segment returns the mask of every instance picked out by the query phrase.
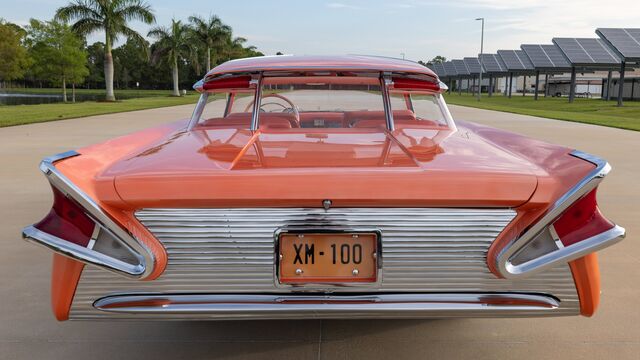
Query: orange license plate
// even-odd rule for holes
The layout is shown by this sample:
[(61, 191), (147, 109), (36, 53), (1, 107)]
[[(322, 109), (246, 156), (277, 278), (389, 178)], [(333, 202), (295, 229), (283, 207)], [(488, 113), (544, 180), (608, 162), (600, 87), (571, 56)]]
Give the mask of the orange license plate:
[(360, 282), (358, 283), (377, 282), (379, 234), (374, 232), (370, 233), (339, 233), (288, 232), (279, 234), (278, 251), (279, 256), (278, 273), (279, 281), (283, 284), (296, 284), (311, 283), (315, 284), (330, 283), (334, 284)]

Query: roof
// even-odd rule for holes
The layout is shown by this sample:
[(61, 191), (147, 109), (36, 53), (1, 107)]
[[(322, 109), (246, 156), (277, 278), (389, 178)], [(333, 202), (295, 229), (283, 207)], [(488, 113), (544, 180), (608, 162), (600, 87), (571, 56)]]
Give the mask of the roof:
[(557, 46), (553, 44), (524, 44), (520, 47), (531, 61), (536, 70), (553, 71), (571, 71), (571, 64), (570, 64)]
[(442, 63), (444, 71), (446, 76), (449, 77), (457, 76), (458, 74), (454, 65), (451, 61), (447, 61)]
[(336, 71), (368, 71), (403, 72), (421, 74), (438, 77), (433, 71), (424, 66), (412, 61), (386, 57), (358, 55), (332, 56), (310, 56), (283, 55), (279, 56), (267, 56), (247, 58), (228, 61), (210, 70), (205, 77), (217, 76), (224, 74), (244, 72), (273, 71), (284, 71), (288, 70), (303, 71), (331, 70)]
[(640, 28), (597, 28), (596, 33), (620, 55), (626, 61), (636, 61), (640, 62)]
[(506, 66), (507, 70), (511, 72), (520, 72), (524, 73), (533, 71), (534, 67), (532, 63), (523, 50), (498, 50), (497, 52), (500, 57), (503, 61)]
[(478, 75), (481, 71), (484, 73), (484, 71), (481, 67), (478, 58), (474, 57), (464, 57), (463, 60), (469, 70), (470, 74), (474, 75)]
[(467, 67), (464, 61), (460, 59), (455, 59), (451, 61), (455, 68), (458, 75), (461, 76), (466, 76), (470, 75), (469, 69)]
[(594, 38), (552, 38), (553, 43), (558, 46), (570, 63), (574, 66), (582, 66), (590, 68), (597, 68), (601, 67), (617, 69), (620, 65), (621, 61), (620, 57), (600, 39)]
[(500, 74), (507, 73), (508, 71), (506, 66), (501, 58), (498, 54), (485, 54), (487, 53), (479, 55), (479, 58), (484, 69), (486, 73), (491, 74)]

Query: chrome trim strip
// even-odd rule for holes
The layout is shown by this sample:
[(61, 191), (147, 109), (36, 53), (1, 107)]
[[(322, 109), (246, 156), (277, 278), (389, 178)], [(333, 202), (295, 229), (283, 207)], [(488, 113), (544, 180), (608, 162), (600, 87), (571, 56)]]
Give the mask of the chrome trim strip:
[(380, 80), (381, 93), (383, 98), (383, 105), (385, 113), (386, 124), (388, 131), (393, 132), (395, 127), (392, 108), (389, 90), (389, 88), (393, 83), (390, 74), (386, 73), (382, 73)]
[(625, 229), (616, 225), (611, 229), (582, 241), (562, 248), (537, 258), (516, 266), (509, 263), (507, 265), (507, 271), (514, 276), (522, 274), (529, 274), (541, 271), (560, 262), (567, 262), (581, 257), (588, 254), (608, 247), (624, 239), (625, 235)]
[(497, 266), (501, 274), (506, 278), (514, 278), (528, 276), (543, 271), (559, 264), (567, 262), (590, 253), (612, 245), (623, 239), (625, 235), (625, 229), (617, 225), (609, 230), (578, 243), (558, 249), (541, 257), (516, 266), (510, 263), (510, 259), (516, 252), (534, 238), (576, 201), (594, 189), (611, 170), (611, 166), (605, 160), (593, 155), (574, 150), (570, 155), (592, 163), (597, 167), (556, 201), (549, 211), (522, 236), (514, 240), (503, 249), (497, 258)]
[[(382, 282), (382, 264), (383, 260), (382, 251), (382, 230), (374, 228), (349, 228), (305, 227), (291, 227), (286, 226), (277, 229), (274, 233), (274, 285), (279, 288), (301, 290), (313, 290), (334, 289), (337, 287), (356, 287), (365, 289), (369, 287), (379, 287)], [(279, 281), (279, 262), (280, 235), (291, 232), (298, 233), (348, 233), (353, 234), (372, 233), (376, 234), (376, 282), (362, 283), (355, 282), (347, 283), (343, 282), (329, 283), (284, 284)]]
[(63, 255), (90, 264), (100, 267), (118, 274), (133, 278), (143, 278), (149, 275), (153, 270), (155, 263), (153, 256), (150, 250), (117, 224), (86, 194), (74, 184), (55, 167), (54, 162), (81, 154), (74, 151), (70, 151), (43, 159), (39, 167), (53, 186), (66, 196), (77, 202), (97, 224), (125, 245), (129, 246), (141, 263), (137, 266), (133, 266), (107, 256), (98, 252), (72, 244), (50, 234), (41, 231), (29, 225), (23, 229), (22, 235), (24, 239), (42, 245)]
[(503, 314), (532, 311), (551, 312), (559, 307), (559, 301), (551, 296), (542, 294), (494, 293), (470, 293), (448, 294), (387, 294), (365, 295), (327, 295), (315, 296), (293, 295), (233, 295), (201, 294), (117, 295), (104, 297), (94, 303), (95, 308), (103, 312), (146, 315), (177, 315), (182, 318), (194, 315), (200, 318), (223, 319), (232, 319), (301, 318), (353, 318), (384, 317), (389, 318), (475, 316)]
[(89, 248), (80, 246), (55, 236), (42, 231), (32, 226), (27, 226), (23, 231), (23, 237), (28, 241), (35, 244), (43, 246), (60, 254), (87, 264), (95, 265), (125, 276), (139, 276), (143, 274), (145, 269), (144, 265), (134, 265), (126, 263), (114, 258), (106, 256)]
[[(441, 94), (437, 94), (436, 97), (439, 106), (441, 111), (444, 115), (448, 126), (451, 131), (449, 135), (447, 137), (451, 136), (452, 135), (458, 131), (457, 127), (453, 118), (449, 110), (443, 95)], [(439, 141), (444, 141), (444, 138)]]
[(257, 79), (251, 80), (256, 82), (256, 87), (254, 100), (253, 105), (253, 112), (252, 114), (250, 130), (254, 131), (258, 130), (259, 124), (259, 113), (261, 105), (262, 97), (262, 83), (263, 75), (259, 73)]
[(209, 93), (205, 92), (202, 92), (192, 114), (186, 130), (191, 131), (198, 123), (201, 117), (203, 111), (207, 103)]

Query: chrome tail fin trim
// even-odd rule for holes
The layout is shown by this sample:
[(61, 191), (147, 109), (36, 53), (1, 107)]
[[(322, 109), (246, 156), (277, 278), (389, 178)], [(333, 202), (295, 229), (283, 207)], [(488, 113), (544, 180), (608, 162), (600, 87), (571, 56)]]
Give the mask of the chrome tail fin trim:
[(72, 199), (85, 210), (87, 214), (100, 228), (119, 241), (122, 245), (127, 246), (131, 253), (135, 255), (138, 260), (139, 264), (129, 264), (86, 247), (82, 247), (40, 230), (31, 225), (24, 228), (21, 235), (27, 241), (41, 245), (67, 257), (108, 270), (117, 274), (132, 278), (144, 278), (152, 273), (155, 261), (152, 254), (148, 248), (141, 243), (103, 212), (99, 205), (65, 176), (55, 167), (54, 162), (80, 155), (74, 150), (43, 159), (40, 165), (40, 170), (44, 173), (51, 185), (57, 189), (66, 196)]
[(506, 246), (497, 257), (497, 266), (501, 274), (506, 278), (510, 279), (532, 275), (583, 256), (610, 246), (622, 240), (625, 236), (625, 229), (617, 225), (608, 230), (572, 245), (560, 248), (538, 258), (516, 265), (511, 262), (514, 255), (531, 241), (547, 227), (575, 202), (597, 187), (602, 180), (611, 170), (609, 163), (603, 159), (574, 149), (570, 155), (591, 163), (596, 166), (591, 172), (555, 202), (548, 212), (526, 232)]

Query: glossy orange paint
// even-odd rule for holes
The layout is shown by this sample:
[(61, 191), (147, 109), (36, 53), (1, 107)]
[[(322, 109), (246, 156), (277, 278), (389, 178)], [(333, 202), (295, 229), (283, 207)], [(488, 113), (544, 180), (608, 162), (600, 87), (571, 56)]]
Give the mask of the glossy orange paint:
[[(146, 280), (156, 279), (164, 270), (167, 260), (167, 256), (163, 246), (132, 216), (135, 209), (124, 207), (115, 207), (108, 204), (105, 200), (119, 198), (113, 187), (113, 179), (106, 179), (101, 177), (101, 172), (120, 159), (134, 153), (141, 148), (163, 139), (185, 127), (186, 121), (177, 122), (146, 130), (110, 140), (103, 143), (82, 148), (77, 150), (82, 156), (71, 157), (55, 163), (56, 167), (77, 186), (90, 197), (111, 217), (151, 250), (156, 260), (155, 270)], [(82, 264), (74, 260), (68, 259), (64, 262), (58, 260), (57, 273), (66, 274), (81, 272), (82, 268), (77, 266)], [(62, 304), (72, 301), (67, 296), (74, 296), (69, 291), (56, 291), (61, 298), (53, 300)], [(68, 283), (58, 286), (75, 286), (77, 279), (73, 281), (73, 276), (65, 275)], [(96, 190), (97, 188), (103, 189), (99, 195)], [(54, 254), (54, 259), (59, 256)], [(66, 281), (57, 281), (61, 283)], [(110, 186), (111, 190), (107, 190)]]
[(487, 260), (487, 266), (496, 276), (501, 277), (496, 266), (496, 257), (506, 245), (520, 235), (538, 219), (547, 212), (554, 203), (574, 185), (594, 169), (595, 165), (578, 158), (569, 155), (572, 149), (544, 142), (506, 131), (472, 123), (458, 122), (462, 126), (467, 127), (476, 134), (484, 138), (504, 150), (517, 154), (526, 163), (537, 165), (531, 168), (537, 179), (537, 187), (532, 197), (523, 205), (515, 208), (517, 215), (494, 242), (488, 251)]
[(84, 264), (69, 258), (54, 253), (53, 257), (51, 283), (51, 302), (53, 313), (57, 320), (61, 321), (68, 320), (70, 308), (84, 265)]
[[(515, 207), (523, 204), (530, 198), (537, 186), (537, 180), (529, 164), (482, 139), (462, 131), (443, 141), (451, 132), (435, 128), (400, 128), (391, 133), (379, 128), (262, 130), (256, 134), (244, 129), (210, 128), (178, 134), (140, 153), (113, 164), (100, 176), (106, 180), (96, 188), (97, 194), (107, 205), (120, 208), (169, 207), (320, 206), (322, 199), (331, 199), (335, 206), (464, 206)], [(115, 198), (111, 180), (120, 198)]]
[(600, 274), (597, 253), (592, 253), (583, 257), (570, 262), (569, 265), (573, 275), (580, 302), (581, 315), (589, 317), (593, 316), (598, 307), (600, 300)]

